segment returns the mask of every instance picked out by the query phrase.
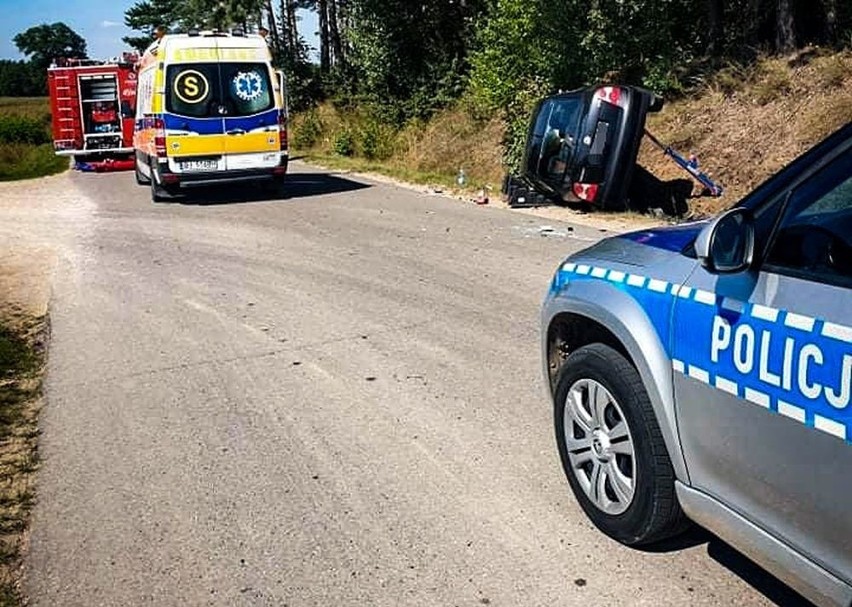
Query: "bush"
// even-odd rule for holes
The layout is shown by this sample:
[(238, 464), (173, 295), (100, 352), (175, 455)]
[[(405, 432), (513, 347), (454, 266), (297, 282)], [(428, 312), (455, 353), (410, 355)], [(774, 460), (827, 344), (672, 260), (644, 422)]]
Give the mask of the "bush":
[(360, 137), (360, 151), (363, 156), (370, 160), (385, 160), (391, 157), (394, 152), (394, 142), (397, 135), (392, 128), (387, 125), (381, 123), (377, 120), (371, 119), (366, 121), (361, 130)]
[(298, 149), (309, 149), (315, 146), (322, 136), (324, 126), (316, 110), (312, 109), (300, 115), (298, 120), (294, 125), (294, 132), (293, 145)]
[(67, 158), (56, 156), (51, 145), (47, 144), (36, 146), (23, 143), (0, 143), (0, 181), (7, 181), (32, 178), (59, 173), (68, 168), (69, 162)]
[(333, 150), (335, 154), (348, 157), (353, 155), (355, 150), (353, 132), (347, 127), (344, 128), (336, 134), (333, 145)]
[(21, 116), (4, 115), (0, 115), (0, 143), (5, 143), (9, 144), (22, 143), (34, 145), (39, 145), (49, 143), (51, 139), (43, 121), (33, 118)]

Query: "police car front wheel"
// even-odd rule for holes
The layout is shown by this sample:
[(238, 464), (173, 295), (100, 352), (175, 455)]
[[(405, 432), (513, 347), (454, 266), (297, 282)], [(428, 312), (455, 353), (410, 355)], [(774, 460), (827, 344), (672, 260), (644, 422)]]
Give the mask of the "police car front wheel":
[(683, 530), (687, 523), (675, 497), (673, 469), (651, 404), (638, 372), (619, 352), (603, 344), (594, 344), (577, 349), (567, 358), (560, 371), (556, 389), (554, 414), (557, 444), (563, 468), (575, 496), (586, 514), (599, 529), (614, 539), (629, 545), (647, 544), (669, 537)]

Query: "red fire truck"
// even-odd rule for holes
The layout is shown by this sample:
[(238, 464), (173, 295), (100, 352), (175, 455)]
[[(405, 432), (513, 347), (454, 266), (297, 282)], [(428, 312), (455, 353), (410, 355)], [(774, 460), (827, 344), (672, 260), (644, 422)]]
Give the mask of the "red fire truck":
[(104, 62), (89, 60), (57, 60), (48, 70), (48, 84), (50, 97), (54, 146), (57, 155), (73, 156), (79, 161), (121, 161), (133, 153), (133, 135), (136, 106), (136, 63), (138, 58), (135, 54), (125, 53), (120, 59)]

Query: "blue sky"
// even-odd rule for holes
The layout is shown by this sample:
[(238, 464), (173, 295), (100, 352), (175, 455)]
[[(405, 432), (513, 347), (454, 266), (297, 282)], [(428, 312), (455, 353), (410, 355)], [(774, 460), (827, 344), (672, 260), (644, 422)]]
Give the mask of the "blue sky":
[[(133, 33), (123, 25), (124, 13), (129, 7), (135, 4), (135, 0), (0, 0), (0, 59), (23, 59), (12, 41), (14, 36), (30, 27), (44, 23), (64, 22), (87, 41), (89, 57), (104, 59), (116, 56), (125, 48), (121, 41), (122, 37)], [(303, 13), (299, 27), (302, 34), (310, 45), (316, 46), (316, 16), (310, 13)]]

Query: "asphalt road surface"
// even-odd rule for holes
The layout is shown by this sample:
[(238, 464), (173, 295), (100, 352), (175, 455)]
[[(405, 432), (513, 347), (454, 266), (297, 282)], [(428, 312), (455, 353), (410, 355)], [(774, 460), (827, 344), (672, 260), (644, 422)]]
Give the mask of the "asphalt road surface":
[[(282, 199), (270, 200), (250, 188), (218, 189), (179, 203), (154, 205), (129, 174), (73, 174), (59, 181), (78, 206), (53, 229), (65, 239), (53, 286), (51, 343), (40, 449), (43, 459), (26, 572), (26, 590), (35, 606), (376, 606), (737, 605), (797, 604), (796, 596), (717, 539), (700, 531), (650, 552), (633, 551), (608, 540), (589, 524), (573, 500), (558, 462), (539, 362), (538, 313), (551, 273), (564, 257), (603, 236), (598, 229), (575, 227), (313, 169), (296, 163)], [(538, 228), (546, 222), (556, 229), (543, 237)]]

